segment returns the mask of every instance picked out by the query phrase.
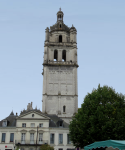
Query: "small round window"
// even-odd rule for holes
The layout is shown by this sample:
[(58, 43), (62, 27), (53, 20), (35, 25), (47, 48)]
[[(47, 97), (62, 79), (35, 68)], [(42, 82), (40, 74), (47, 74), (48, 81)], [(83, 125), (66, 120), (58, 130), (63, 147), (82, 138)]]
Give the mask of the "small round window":
[(32, 117), (34, 117), (34, 114), (32, 114)]

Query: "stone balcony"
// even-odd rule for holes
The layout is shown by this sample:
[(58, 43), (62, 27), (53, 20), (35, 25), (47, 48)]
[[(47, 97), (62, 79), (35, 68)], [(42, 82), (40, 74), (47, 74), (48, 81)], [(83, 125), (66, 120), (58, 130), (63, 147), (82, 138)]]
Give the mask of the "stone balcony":
[(76, 62), (66, 61), (44, 61), (43, 65), (63, 65), (70, 66), (74, 66), (78, 67), (78, 64)]
[(15, 140), (15, 144), (18, 146), (23, 146), (23, 145), (27, 146), (32, 145), (32, 146), (38, 144), (36, 145), (48, 144), (48, 141), (46, 140), (39, 140), (41, 141), (37, 140), (39, 141), (33, 140)]

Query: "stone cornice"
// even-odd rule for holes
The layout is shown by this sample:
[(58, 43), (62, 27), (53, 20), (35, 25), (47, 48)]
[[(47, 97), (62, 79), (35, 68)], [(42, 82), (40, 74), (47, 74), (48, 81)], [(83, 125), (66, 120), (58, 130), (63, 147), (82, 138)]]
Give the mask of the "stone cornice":
[(49, 118), (18, 118), (18, 120), (49, 120)]
[(50, 131), (51, 134), (51, 129), (55, 129), (60, 131), (61, 130), (68, 130), (69, 132), (69, 128), (65, 128), (53, 127), (49, 127)]
[[(77, 48), (77, 44), (78, 43), (68, 42), (69, 43), (65, 42), (60, 42), (62, 43), (56, 42), (46, 42), (44, 43), (44, 47), (47, 46), (59, 46), (68, 47)], [(72, 45), (75, 44), (76, 44), (76, 45)]]
[(12, 129), (10, 128), (15, 129), (16, 127), (17, 126), (12, 127), (10, 126), (6, 126), (8, 127), (0, 127), (0, 129)]
[(50, 96), (68, 96), (72, 97), (70, 96), (74, 97), (78, 97), (78, 95), (60, 95), (62, 94), (58, 95), (57, 95), (45, 94), (47, 93), (43, 94), (43, 95)]
[(49, 62), (45, 62), (41, 65), (46, 66), (67, 66), (72, 67), (70, 66), (74, 67), (77, 67), (78, 69), (79, 65), (73, 62), (57, 62), (51, 61)]

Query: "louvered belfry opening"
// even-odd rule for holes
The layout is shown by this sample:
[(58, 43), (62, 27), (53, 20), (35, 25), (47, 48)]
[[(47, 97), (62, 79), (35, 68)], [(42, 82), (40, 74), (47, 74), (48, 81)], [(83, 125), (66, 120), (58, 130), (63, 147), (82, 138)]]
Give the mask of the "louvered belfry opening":
[(58, 51), (56, 50), (54, 50), (54, 61), (57, 61), (58, 59)]
[(58, 20), (62, 20), (62, 16), (60, 15), (58, 15)]
[(66, 50), (63, 50), (62, 53), (62, 61), (66, 61)]

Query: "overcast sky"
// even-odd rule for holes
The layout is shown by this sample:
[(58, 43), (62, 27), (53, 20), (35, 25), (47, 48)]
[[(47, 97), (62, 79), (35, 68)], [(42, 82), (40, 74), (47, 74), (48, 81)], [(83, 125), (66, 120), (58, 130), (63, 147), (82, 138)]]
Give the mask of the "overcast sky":
[(91, 92), (93, 88), (97, 88), (100, 82), (100, 86), (107, 85), (114, 88), (116, 92), (125, 94), (125, 0), (62, 0), (19, 0), (21, 1), (13, 0), (0, 0), (0, 121), (10, 114), (12, 110), (19, 115), (21, 110), (26, 109), (29, 102), (33, 101), (33, 108), (37, 107), (42, 111), (42, 88), (43, 78), (41, 74), (43, 68), (42, 64), (43, 60), (43, 56), (45, 35), (45, 28), (51, 26), (56, 23), (56, 14), (60, 7), (64, 13), (64, 23), (71, 28), (72, 24), (76, 27), (77, 31), (78, 60), (79, 67), (78, 70), (78, 105), (80, 108), (86, 94)]

